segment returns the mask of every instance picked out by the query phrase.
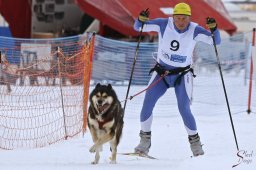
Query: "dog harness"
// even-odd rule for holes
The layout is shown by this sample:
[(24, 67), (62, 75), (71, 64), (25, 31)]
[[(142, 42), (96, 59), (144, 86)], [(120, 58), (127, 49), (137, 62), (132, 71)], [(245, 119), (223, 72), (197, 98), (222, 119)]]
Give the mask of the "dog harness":
[[(112, 111), (108, 110), (112, 107), (109, 105), (104, 105), (100, 108), (97, 109), (101, 112), (100, 113), (109, 114), (114, 111), (117, 111), (115, 110), (118, 106), (118, 104), (114, 104), (114, 105), (111, 110)], [(99, 129), (103, 129), (103, 127), (106, 123), (110, 122), (115, 118), (111, 117), (110, 117), (106, 119), (107, 118), (103, 119), (102, 117), (102, 121), (98, 118), (96, 116), (97, 123), (98, 121)]]
[(99, 125), (99, 129), (103, 129), (103, 126), (107, 123), (111, 121), (112, 119), (111, 120), (107, 120), (101, 121), (97, 119), (98, 125)]

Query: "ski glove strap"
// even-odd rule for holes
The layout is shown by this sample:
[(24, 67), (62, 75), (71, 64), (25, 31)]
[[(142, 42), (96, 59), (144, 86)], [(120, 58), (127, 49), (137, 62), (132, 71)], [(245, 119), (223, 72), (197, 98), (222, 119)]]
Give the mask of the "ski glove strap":
[(149, 13), (150, 15), (149, 10), (147, 7), (147, 9), (140, 12), (138, 19), (140, 22), (144, 23), (149, 20)]
[(206, 19), (206, 23), (207, 27), (212, 31), (210, 32), (214, 32), (217, 28), (217, 24), (215, 19), (213, 18), (207, 17)]

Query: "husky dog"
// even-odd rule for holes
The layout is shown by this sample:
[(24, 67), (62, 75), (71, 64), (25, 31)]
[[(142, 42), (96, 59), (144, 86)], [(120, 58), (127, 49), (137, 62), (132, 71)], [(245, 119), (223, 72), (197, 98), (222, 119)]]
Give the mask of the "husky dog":
[(116, 159), (117, 147), (119, 143), (122, 132), (124, 122), (123, 121), (124, 112), (119, 101), (115, 92), (110, 84), (106, 85), (102, 85), (98, 83), (93, 91), (91, 92), (89, 100), (90, 100), (90, 104), (88, 114), (88, 126), (90, 130), (94, 144), (90, 149), (92, 153), (96, 152), (95, 159), (91, 164), (98, 164), (100, 157), (99, 153), (102, 149), (102, 145), (105, 143), (110, 142), (110, 150), (112, 151), (111, 162), (109, 163), (116, 164)]

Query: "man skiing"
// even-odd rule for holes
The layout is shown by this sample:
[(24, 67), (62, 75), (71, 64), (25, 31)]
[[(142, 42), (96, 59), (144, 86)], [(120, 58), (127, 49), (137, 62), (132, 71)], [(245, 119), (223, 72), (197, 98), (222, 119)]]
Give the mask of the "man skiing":
[(152, 113), (154, 107), (159, 98), (164, 95), (168, 88), (174, 87), (178, 105), (178, 108), (183, 120), (187, 132), (191, 150), (194, 156), (204, 155), (204, 153), (200, 139), (197, 130), (196, 122), (190, 108), (190, 104), (192, 88), (193, 70), (191, 67), (192, 63), (192, 55), (196, 42), (200, 41), (209, 44), (214, 44), (211, 35), (212, 31), (215, 37), (216, 44), (220, 44), (220, 34), (217, 28), (217, 24), (214, 18), (207, 18), (206, 23), (211, 32), (208, 31), (196, 23), (190, 21), (191, 9), (189, 5), (185, 3), (177, 3), (173, 10), (173, 17), (165, 18), (160, 18), (149, 20), (149, 13), (148, 9), (141, 12), (134, 24), (134, 30), (139, 31), (148, 32), (153, 31), (158, 32), (158, 38), (159, 40), (157, 56), (157, 63), (151, 71), (154, 71), (148, 85), (158, 80), (164, 74), (164, 78), (146, 92), (140, 116), (141, 128), (139, 135), (140, 137), (140, 142), (136, 148), (135, 146), (135, 152), (141, 154), (145, 154), (147, 155), (151, 146), (151, 128), (153, 116)]

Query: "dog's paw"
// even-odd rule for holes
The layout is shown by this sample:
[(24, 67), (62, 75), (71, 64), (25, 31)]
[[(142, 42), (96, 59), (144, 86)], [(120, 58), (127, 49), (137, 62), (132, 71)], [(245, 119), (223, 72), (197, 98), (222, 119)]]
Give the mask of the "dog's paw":
[(90, 149), (89, 151), (92, 153), (95, 153), (97, 149), (97, 148), (94, 144)]
[(98, 164), (98, 161), (94, 161), (92, 162), (90, 163), (94, 165)]
[(116, 160), (112, 160), (111, 159), (110, 164), (116, 164), (117, 163)]

